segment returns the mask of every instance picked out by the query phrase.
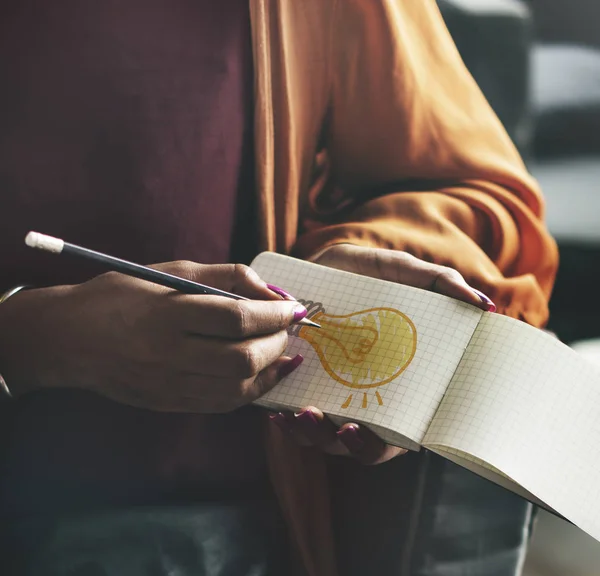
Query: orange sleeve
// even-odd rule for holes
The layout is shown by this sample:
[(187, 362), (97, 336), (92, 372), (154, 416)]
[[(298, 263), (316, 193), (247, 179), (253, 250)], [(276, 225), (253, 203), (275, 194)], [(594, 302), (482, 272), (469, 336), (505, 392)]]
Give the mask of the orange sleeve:
[(332, 52), (331, 112), (327, 148), (327, 177), (313, 187), (301, 218), (301, 232), (294, 253), (307, 258), (328, 246), (345, 242), (404, 250), (426, 260), (457, 268), (471, 285), (489, 293), (501, 312), (540, 327), (547, 321), (549, 300), (558, 262), (557, 249), (543, 222), (543, 199), (503, 127), (465, 67), (433, 0), (344, 0), (338, 3)]

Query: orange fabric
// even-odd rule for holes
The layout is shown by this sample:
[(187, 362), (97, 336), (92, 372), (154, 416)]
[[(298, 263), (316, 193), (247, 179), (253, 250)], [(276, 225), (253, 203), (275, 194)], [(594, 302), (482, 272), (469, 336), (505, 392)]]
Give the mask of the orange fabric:
[[(558, 260), (556, 246), (544, 227), (542, 198), (505, 131), (466, 70), (433, 0), (251, 0), (256, 78), (256, 141), (261, 247), (308, 258), (328, 246), (344, 242), (406, 250), (424, 259), (457, 268), (470, 284), (490, 294), (501, 312), (540, 327), (545, 323)], [(271, 429), (267, 437), (272, 477), (299, 555), (299, 571), (310, 576), (334, 576), (335, 568), (324, 462), (318, 455), (292, 446)]]

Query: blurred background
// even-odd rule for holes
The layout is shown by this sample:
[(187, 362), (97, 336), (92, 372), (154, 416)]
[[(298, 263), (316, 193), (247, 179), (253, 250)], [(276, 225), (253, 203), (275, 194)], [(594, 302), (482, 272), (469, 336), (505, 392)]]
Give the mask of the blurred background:
[[(561, 262), (551, 306), (550, 328), (565, 342), (572, 345), (595, 361), (600, 362), (600, 310), (595, 301), (600, 277), (600, 0), (438, 0), (442, 13), (466, 64), (522, 154), (530, 170), (540, 183), (547, 202), (547, 224), (559, 244)], [(524, 576), (600, 576), (600, 544), (573, 526), (544, 512), (537, 515), (534, 537), (525, 565)]]

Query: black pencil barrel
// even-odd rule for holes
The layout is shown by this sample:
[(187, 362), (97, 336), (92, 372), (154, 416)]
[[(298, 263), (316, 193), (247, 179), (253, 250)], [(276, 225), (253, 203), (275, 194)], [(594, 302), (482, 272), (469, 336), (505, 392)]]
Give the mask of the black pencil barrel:
[(158, 284), (188, 294), (196, 294), (219, 295), (240, 300), (245, 298), (235, 294), (210, 287), (201, 284), (141, 265), (65, 242), (63, 252), (71, 255), (84, 257), (86, 259), (95, 261), (113, 271), (121, 272), (127, 275)]

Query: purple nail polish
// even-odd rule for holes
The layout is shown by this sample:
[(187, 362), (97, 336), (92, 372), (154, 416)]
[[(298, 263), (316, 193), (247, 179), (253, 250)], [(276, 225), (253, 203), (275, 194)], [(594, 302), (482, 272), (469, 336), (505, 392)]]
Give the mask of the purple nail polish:
[(310, 410), (306, 410), (301, 412), (295, 416), (295, 420), (299, 423), (301, 427), (307, 430), (313, 430), (318, 427), (319, 423), (314, 414)]
[(295, 301), (296, 299), (290, 294), (284, 290), (276, 286), (267, 283), (267, 287), (273, 292), (280, 296), (286, 300)]
[(304, 358), (300, 353), (293, 358), (281, 366), (278, 371), (278, 375), (279, 379), (283, 379), (294, 371), (304, 360)]
[(274, 423), (286, 433), (291, 433), (292, 427), (290, 423), (286, 417), (283, 413), (279, 412), (280, 413), (270, 414), (269, 416), (270, 420)]
[(337, 436), (346, 447), (351, 453), (355, 454), (361, 451), (364, 446), (364, 442), (361, 438), (357, 425), (351, 425), (343, 428), (337, 432)]
[(483, 303), (487, 305), (487, 311), (490, 312), (495, 312), (496, 310), (496, 306), (492, 300), (482, 292), (476, 289), (472, 288), (471, 288), (474, 293), (478, 296)]
[(305, 318), (308, 312), (306, 308), (304, 306), (300, 305), (294, 310), (294, 316), (293, 318), (294, 322), (298, 322), (304, 318)]

